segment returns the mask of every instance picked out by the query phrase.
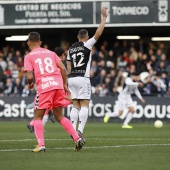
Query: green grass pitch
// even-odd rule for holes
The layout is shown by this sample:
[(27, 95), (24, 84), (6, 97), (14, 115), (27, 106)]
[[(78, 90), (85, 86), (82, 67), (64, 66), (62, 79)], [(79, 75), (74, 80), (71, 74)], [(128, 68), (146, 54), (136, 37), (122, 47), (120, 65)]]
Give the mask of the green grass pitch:
[(54, 123), (48, 122), (45, 127), (45, 133), (46, 153), (32, 153), (30, 152), (36, 144), (34, 134), (30, 133), (26, 127), (27, 122), (4, 122), (0, 121), (0, 170), (54, 170), (126, 170), (170, 170), (170, 124), (165, 122), (163, 128), (159, 129), (154, 128), (153, 123), (133, 123), (134, 129), (122, 129), (120, 123), (115, 123), (111, 122), (107, 124), (101, 123), (103, 122), (97, 123), (88, 122), (86, 126), (85, 133), (86, 143), (81, 151), (77, 152), (73, 151), (74, 143), (70, 137), (58, 123)]

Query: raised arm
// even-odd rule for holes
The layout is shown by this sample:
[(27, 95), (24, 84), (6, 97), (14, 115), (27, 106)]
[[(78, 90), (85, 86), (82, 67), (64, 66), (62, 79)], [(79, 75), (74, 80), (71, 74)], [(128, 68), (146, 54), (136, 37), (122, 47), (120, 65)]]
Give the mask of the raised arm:
[(107, 9), (103, 7), (101, 10), (102, 15), (102, 19), (100, 24), (97, 29), (94, 35), (95, 40), (98, 40), (103, 32), (105, 26), (107, 15), (106, 10)]

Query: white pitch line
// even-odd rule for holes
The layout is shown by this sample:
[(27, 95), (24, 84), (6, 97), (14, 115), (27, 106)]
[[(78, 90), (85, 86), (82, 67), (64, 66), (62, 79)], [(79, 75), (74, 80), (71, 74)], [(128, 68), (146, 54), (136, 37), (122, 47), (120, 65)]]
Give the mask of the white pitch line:
[(105, 138), (107, 139), (103, 138), (99, 139), (101, 138), (95, 138), (93, 139), (92, 137), (92, 140), (99, 140), (112, 141), (126, 141), (127, 140), (131, 141), (132, 139), (133, 141), (137, 140), (135, 141), (139, 140), (140, 141), (151, 140), (155, 141), (156, 140), (170, 140), (170, 139), (160, 138), (122, 138), (118, 139), (120, 138), (110, 139)]
[[(140, 147), (155, 146), (170, 146), (170, 144), (138, 144), (136, 145), (122, 145), (106, 146), (97, 146), (87, 147), (83, 147), (83, 149), (98, 149), (113, 148), (117, 148), (132, 147)], [(31, 149), (3, 149), (5, 150), (0, 150), (0, 152), (8, 152), (23, 151), (31, 151)], [(65, 148), (45, 148), (48, 150), (73, 150), (73, 147), (67, 147)]]
[[(12, 140), (8, 139), (10, 140), (0, 140), (0, 142), (22, 142), (33, 141), (37, 139), (26, 139), (16, 140)], [(52, 140), (56, 141), (60, 141), (65, 140), (63, 141), (69, 140), (73, 140), (71, 139), (45, 139), (45, 141), (50, 141), (50, 140), (54, 141)]]
[[(128, 141), (126, 140), (131, 141), (146, 141), (148, 140), (153, 141), (162, 140), (167, 141), (165, 140), (170, 140), (170, 139), (158, 138), (122, 138), (124, 139), (120, 138), (122, 139), (116, 138), (116, 139), (100, 138), (93, 138), (89, 140), (96, 141)], [(0, 140), (0, 142), (24, 142), (33, 141), (36, 139), (25, 139), (13, 140), (7, 139), (9, 140)], [(73, 139), (69, 139), (69, 138), (67, 139), (45, 139), (45, 141), (64, 141), (71, 140)]]

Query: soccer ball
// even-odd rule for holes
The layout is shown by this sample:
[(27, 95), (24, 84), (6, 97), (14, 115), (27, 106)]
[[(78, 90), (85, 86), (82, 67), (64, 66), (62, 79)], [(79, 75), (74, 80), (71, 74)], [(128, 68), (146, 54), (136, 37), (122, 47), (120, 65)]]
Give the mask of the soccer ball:
[(164, 123), (160, 120), (156, 120), (154, 123), (154, 126), (157, 128), (162, 128), (163, 124)]

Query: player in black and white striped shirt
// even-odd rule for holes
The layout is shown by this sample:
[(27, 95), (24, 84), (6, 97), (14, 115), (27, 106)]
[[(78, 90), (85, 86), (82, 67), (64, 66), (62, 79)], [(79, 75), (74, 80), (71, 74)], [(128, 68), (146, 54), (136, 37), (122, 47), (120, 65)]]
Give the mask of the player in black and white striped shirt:
[(89, 103), (91, 96), (91, 89), (90, 76), (91, 54), (91, 50), (93, 46), (97, 41), (103, 32), (106, 21), (107, 16), (106, 9), (102, 7), (101, 11), (102, 15), (102, 20), (93, 37), (89, 39), (88, 32), (87, 30), (83, 29), (80, 30), (78, 34), (78, 42), (72, 45), (69, 49), (67, 59), (67, 66), (69, 79), (68, 80), (68, 87), (71, 93), (71, 97), (73, 102), (73, 107), (70, 114), (70, 119), (75, 129), (77, 124), (79, 118), (78, 132), (80, 136), (81, 135), (82, 135), (88, 116)]

